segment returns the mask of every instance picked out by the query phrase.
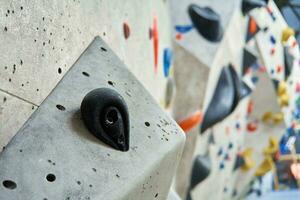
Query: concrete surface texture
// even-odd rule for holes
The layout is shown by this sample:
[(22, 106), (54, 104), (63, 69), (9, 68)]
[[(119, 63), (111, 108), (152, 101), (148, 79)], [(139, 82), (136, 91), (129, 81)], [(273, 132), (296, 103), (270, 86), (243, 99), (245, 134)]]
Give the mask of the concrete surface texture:
[[(171, 44), (169, 27), (168, 4), (164, 1), (158, 1), (136, 0), (132, 1), (102, 0), (88, 0), (82, 1), (78, 0), (52, 1), (25, 1), (0, 1), (0, 39), (1, 43), (0, 52), (0, 94), (1, 98), (0, 105), (0, 149), (2, 149), (33, 112), (44, 100), (94, 38), (97, 34), (103, 38), (126, 65), (138, 78), (159, 103), (164, 100), (164, 90), (156, 88), (164, 88), (166, 83), (162, 65), (164, 48), (170, 48)], [(153, 27), (155, 17), (157, 20), (159, 41), (157, 74), (155, 73), (154, 60), (153, 39), (150, 39), (149, 33)], [(123, 28), (125, 22), (129, 27), (129, 37), (125, 39)]]
[[(40, 199), (133, 199), (166, 199), (168, 195), (174, 173), (183, 149), (185, 138), (184, 134), (177, 124), (162, 110), (152, 97), (107, 45), (98, 36), (81, 56), (53, 91), (26, 123), (1, 154), (0, 161), (0, 182), (7, 180), (13, 181), (17, 186), (13, 190), (0, 186), (0, 199), (14, 200), (19, 199), (25, 200)], [(127, 103), (130, 117), (130, 149), (126, 152), (122, 152), (109, 147), (93, 136), (85, 127), (81, 118), (80, 105), (83, 98), (89, 91), (102, 87), (112, 88), (121, 94)]]

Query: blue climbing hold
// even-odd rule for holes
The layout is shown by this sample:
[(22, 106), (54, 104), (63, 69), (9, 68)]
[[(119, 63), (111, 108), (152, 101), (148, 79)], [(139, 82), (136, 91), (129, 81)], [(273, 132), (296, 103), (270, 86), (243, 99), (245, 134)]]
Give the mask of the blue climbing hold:
[(255, 76), (251, 78), (251, 79), (254, 84), (257, 83), (258, 79), (259, 78)]
[(220, 163), (219, 167), (220, 169), (224, 169), (225, 166), (224, 163)]
[(175, 28), (176, 31), (180, 33), (186, 33), (192, 30), (193, 28), (193, 26), (191, 25), (176, 25)]
[(221, 146), (218, 152), (218, 156), (221, 156), (223, 152), (223, 150)]
[(173, 54), (171, 49), (169, 48), (165, 48), (164, 50), (163, 61), (164, 69), (163, 67), (164, 72), (164, 76), (167, 77), (169, 76), (170, 66), (171, 66), (172, 58)]
[(231, 141), (228, 145), (228, 149), (231, 149), (233, 147), (233, 143)]
[(276, 40), (274, 36), (272, 34), (270, 37), (270, 40), (272, 44), (276, 44)]

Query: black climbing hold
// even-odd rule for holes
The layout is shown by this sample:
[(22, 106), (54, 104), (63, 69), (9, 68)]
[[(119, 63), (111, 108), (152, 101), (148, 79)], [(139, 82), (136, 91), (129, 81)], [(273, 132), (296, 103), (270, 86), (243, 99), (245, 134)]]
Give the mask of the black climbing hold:
[(284, 65), (285, 69), (284, 67), (285, 73), (285, 80), (287, 80), (292, 70), (293, 66), (294, 59), (293, 54), (292, 56), (289, 52), (289, 47), (285, 46), (284, 49)]
[(244, 98), (245, 97), (249, 96), (252, 92), (252, 90), (245, 82), (241, 80), (240, 82), (240, 86), (239, 93), (240, 100)]
[(249, 67), (251, 67), (255, 62), (256, 64), (257, 59), (257, 56), (253, 53), (247, 49), (245, 47), (243, 50), (243, 75), (245, 74)]
[(205, 113), (200, 132), (201, 134), (210, 127), (222, 120), (230, 114), (234, 109), (236, 105), (234, 105), (237, 101), (236, 89), (235, 88), (234, 82), (232, 78), (232, 73), (230, 68), (228, 67), (223, 67), (214, 93), (211, 101)]
[(234, 166), (233, 171), (237, 170), (239, 168), (245, 164), (245, 161), (242, 155), (237, 155)]
[(129, 148), (129, 118), (128, 109), (125, 101), (122, 96), (113, 89), (105, 88), (99, 88), (93, 90), (86, 95), (83, 100), (81, 104), (81, 112), (84, 123), (88, 130), (99, 139), (105, 143), (118, 150), (123, 151), (127, 151)]
[(195, 158), (192, 170), (191, 178), (190, 189), (193, 189), (196, 185), (200, 183), (207, 178), (210, 173), (211, 169), (211, 161), (209, 156), (207, 155), (199, 155)]
[(249, 95), (252, 91), (250, 87), (240, 79), (238, 75), (233, 66), (230, 63), (227, 67), (223, 67), (214, 93), (211, 101), (204, 115), (203, 121), (201, 125), (200, 131), (201, 135), (206, 130), (212, 126), (225, 118), (234, 111), (238, 104), (241, 99)]
[(242, 3), (242, 13), (245, 15), (246, 14), (253, 9), (258, 8), (265, 6), (266, 6), (266, 2), (265, 2), (261, 0), (243, 0)]
[(272, 80), (274, 87), (276, 90), (276, 92), (279, 85), (279, 81), (275, 79), (272, 79)]
[(221, 40), (223, 35), (223, 30), (221, 26), (221, 19), (220, 17), (212, 8), (208, 7), (201, 7), (197, 5), (193, 4), (190, 4), (188, 8), (188, 12), (194, 27), (197, 29), (197, 30), (203, 37), (212, 42), (217, 42)]

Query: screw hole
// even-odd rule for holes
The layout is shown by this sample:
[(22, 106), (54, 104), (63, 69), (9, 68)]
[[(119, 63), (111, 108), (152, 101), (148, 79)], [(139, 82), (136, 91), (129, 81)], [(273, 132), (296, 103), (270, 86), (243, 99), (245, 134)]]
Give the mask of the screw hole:
[(56, 104), (57, 109), (62, 110), (60, 111), (65, 111), (67, 109), (63, 106), (58, 104), (57, 106)]
[(150, 125), (150, 123), (149, 122), (145, 122), (145, 126), (149, 127)]
[(62, 69), (60, 68), (58, 68), (58, 73), (61, 74), (62, 73)]
[(112, 86), (114, 85), (112, 81), (108, 81), (108, 84)]
[(83, 75), (89, 77), (90, 75), (86, 72), (82, 72)]
[(109, 125), (111, 125), (115, 123), (117, 120), (118, 122), (118, 114), (116, 110), (114, 109), (109, 110), (106, 114), (106, 116), (105, 119), (106, 117), (105, 123)]
[(106, 52), (107, 51), (106, 48), (102, 47), (101, 46), (101, 50)]
[(56, 180), (56, 176), (53, 174), (48, 174), (46, 177), (47, 181), (50, 182), (54, 182)]
[(10, 180), (6, 180), (2, 182), (3, 186), (8, 189), (12, 190), (16, 188), (17, 186), (18, 185), (14, 182)]

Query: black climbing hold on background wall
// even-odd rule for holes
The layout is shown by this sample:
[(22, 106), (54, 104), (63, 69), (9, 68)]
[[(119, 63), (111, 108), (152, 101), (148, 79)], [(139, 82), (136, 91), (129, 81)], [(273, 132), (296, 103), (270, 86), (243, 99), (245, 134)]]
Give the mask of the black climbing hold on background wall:
[(195, 27), (200, 34), (209, 41), (216, 42), (221, 40), (223, 35), (223, 30), (221, 24), (221, 19), (219, 15), (212, 8), (208, 7), (201, 7), (197, 5), (193, 4), (190, 4), (188, 8), (188, 12), (194, 27)]
[(245, 164), (245, 161), (242, 155), (237, 155), (236, 158), (233, 170), (234, 172), (236, 170)]
[(255, 62), (256, 64), (257, 58), (257, 56), (253, 53), (247, 49), (245, 47), (243, 50), (243, 66), (242, 71), (243, 69), (243, 75), (245, 74), (249, 67), (251, 67)]
[(200, 133), (202, 133), (210, 127), (222, 120), (230, 114), (233, 110), (235, 106), (234, 104), (236, 97), (234, 85), (232, 78), (231, 70), (227, 67), (223, 67), (215, 90), (210, 103), (209, 104), (207, 109), (204, 115), (204, 118), (201, 127)]
[(242, 3), (242, 13), (245, 15), (246, 14), (253, 9), (258, 8), (265, 6), (266, 6), (266, 2), (265, 2), (261, 0), (243, 0)]
[(289, 52), (289, 47), (285, 46), (284, 49), (284, 66), (285, 80), (287, 80), (292, 70), (293, 66), (294, 59), (293, 54), (292, 56)]
[(191, 178), (190, 189), (193, 189), (196, 185), (200, 183), (207, 178), (210, 173), (211, 169), (211, 161), (209, 156), (207, 155), (199, 155), (195, 158), (192, 170)]
[(127, 151), (129, 148), (129, 115), (127, 106), (125, 101), (122, 96), (113, 89), (105, 88), (99, 88), (93, 90), (86, 95), (83, 100), (81, 104), (81, 112), (84, 123), (88, 130), (99, 139), (105, 143), (118, 150), (123, 151)]

